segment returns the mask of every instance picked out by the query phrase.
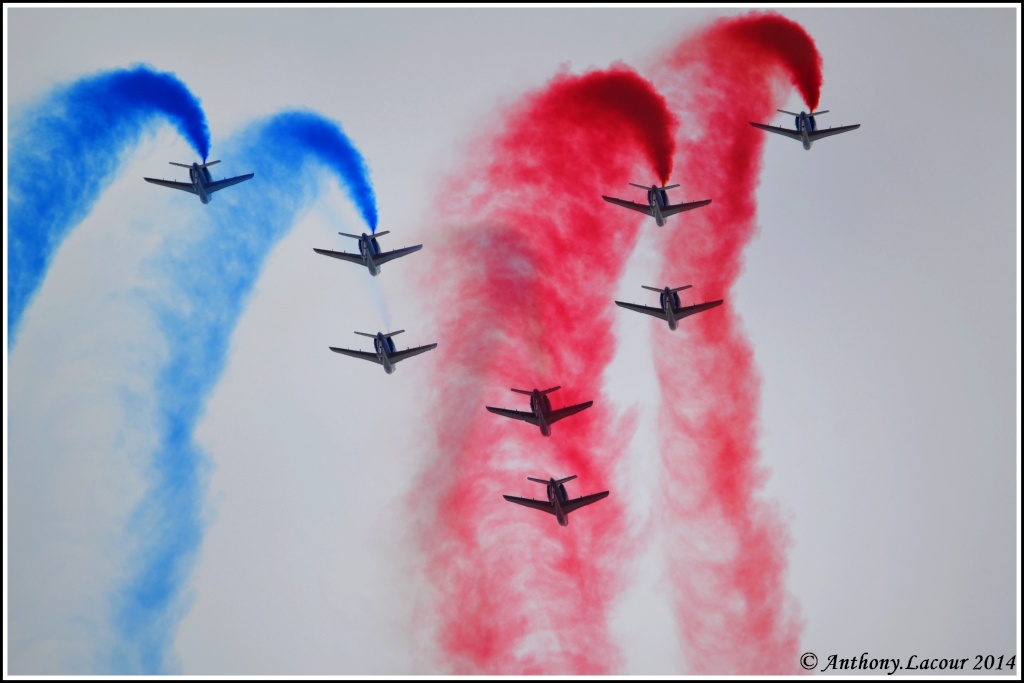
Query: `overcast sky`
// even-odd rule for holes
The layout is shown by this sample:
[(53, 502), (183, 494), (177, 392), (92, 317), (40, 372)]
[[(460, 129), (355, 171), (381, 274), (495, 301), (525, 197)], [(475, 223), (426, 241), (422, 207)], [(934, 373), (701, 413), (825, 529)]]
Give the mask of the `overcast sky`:
[[(859, 131), (827, 139), (808, 152), (780, 135), (767, 140), (758, 200), (759, 234), (747, 249), (745, 270), (730, 298), (752, 341), (762, 381), (761, 462), (769, 474), (763, 497), (777, 505), (792, 534), (787, 582), (804, 619), (801, 649), (819, 656), (969, 657), (1018, 653), (1019, 407), (1019, 13), (1018, 9), (783, 9), (811, 33), (824, 60), (822, 99), (830, 125), (861, 123)], [(407, 345), (438, 341), (417, 283), (417, 255), (389, 264), (381, 277), (312, 253), (311, 247), (346, 248), (337, 232), (362, 230), (357, 212), (342, 192), (329, 184), (269, 255), (230, 342), (228, 360), (195, 433), (206, 454), (203, 539), (177, 615), (169, 671), (187, 674), (391, 674), (444, 672), (418, 612), (428, 603), (402, 502), (421, 469), (419, 454), (430, 423), (429, 354), (403, 364), (396, 374), (327, 352), (326, 346), (358, 346), (352, 330), (407, 329)], [(566, 67), (576, 73), (622, 61), (643, 72), (688, 33), (735, 10), (695, 9), (298, 9), (5, 9), (7, 121), (61, 85), (100, 71), (143, 62), (177, 75), (203, 102), (217, 159), (230, 137), (255, 119), (289, 108), (308, 107), (340, 123), (366, 159), (377, 195), (385, 248), (421, 243), (433, 251), (429, 215), (476, 138), (494, 124), (501, 109)], [(219, 206), (141, 182), (141, 176), (176, 177), (166, 162), (191, 162), (195, 154), (170, 126), (160, 126), (131, 153), (117, 178), (60, 248), (6, 358), (5, 531), (5, 665), (13, 674), (106, 672), (117, 644), (109, 607), (133, 562), (125, 531), (152, 475), (153, 369), (168, 352), (157, 323), (135, 294), (153, 284), (146, 268), (164, 247)], [(656, 547), (634, 558), (636, 579), (613, 614), (611, 627), (626, 659), (621, 674), (686, 674)], [(628, 361), (654, 352), (648, 321), (616, 316), (619, 347), (605, 387), (623, 409), (639, 408), (636, 458), (656, 448), (657, 387), (652, 367)], [(656, 268), (653, 239), (643, 235), (622, 280), (624, 294)], [(219, 176), (253, 171), (224, 158)], [(803, 107), (795, 91), (784, 109)]]

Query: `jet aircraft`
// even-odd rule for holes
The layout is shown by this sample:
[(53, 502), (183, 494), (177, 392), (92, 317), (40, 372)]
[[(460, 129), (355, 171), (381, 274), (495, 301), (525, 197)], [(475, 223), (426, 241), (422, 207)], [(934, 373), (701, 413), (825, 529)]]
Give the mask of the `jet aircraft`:
[(559, 385), (542, 391), (538, 389), (531, 391), (512, 388), (511, 391), (530, 396), (530, 412), (520, 411), (486, 406), (487, 410), (493, 413), (514, 419), (522, 420), (539, 427), (543, 436), (551, 436), (551, 425), (559, 420), (582, 411), (592, 406), (593, 401), (553, 410), (547, 395), (561, 388)]
[(660, 187), (656, 185), (648, 186), (630, 183), (630, 185), (647, 191), (648, 204), (645, 205), (621, 199), (605, 196), (601, 196), (605, 201), (649, 215), (654, 217), (658, 226), (664, 226), (666, 218), (681, 212), (702, 207), (711, 203), (711, 199), (673, 205), (669, 203), (666, 190), (680, 187), (679, 184)]
[(717, 300), (689, 306), (682, 307), (678, 292), (693, 286), (687, 285), (673, 289), (667, 286), (662, 289), (646, 286), (641, 286), (645, 289), (660, 293), (661, 308), (650, 307), (618, 301), (614, 301), (620, 307), (658, 317), (667, 321), (670, 330), (677, 329), (678, 321), (690, 315), (702, 312), (722, 304), (724, 300)]
[(434, 343), (423, 346), (409, 348), (403, 351), (397, 351), (392, 337), (405, 331), (400, 330), (395, 332), (387, 333), (378, 332), (376, 335), (367, 333), (355, 332), (355, 334), (374, 339), (375, 352), (367, 352), (334, 347), (329, 347), (331, 351), (342, 354), (378, 363), (383, 366), (387, 375), (396, 372), (395, 364), (402, 360), (425, 352), (435, 348), (438, 344)]
[(801, 141), (805, 150), (810, 150), (814, 141), (829, 136), (850, 131), (859, 128), (860, 124), (830, 128), (822, 130), (817, 130), (815, 117), (829, 112), (826, 110), (809, 113), (802, 111), (798, 114), (779, 109), (778, 111), (795, 117), (795, 130), (753, 122), (749, 124), (763, 130), (779, 134)]
[(546, 485), (548, 501), (516, 497), (507, 495), (503, 496), (507, 501), (547, 512), (555, 515), (560, 526), (568, 526), (568, 514), (580, 508), (603, 499), (609, 495), (609, 491), (602, 492), (569, 500), (564, 483), (576, 478), (576, 474), (560, 480), (551, 479), (547, 481), (539, 478), (527, 477), (528, 480)]
[(389, 230), (374, 234), (366, 234), (356, 235), (338, 232), (341, 235), (353, 238), (358, 240), (359, 255), (323, 249), (313, 248), (317, 253), (366, 266), (372, 276), (377, 276), (380, 272), (380, 266), (387, 262), (422, 249), (422, 244), (382, 253), (376, 238), (389, 234)]
[(253, 173), (217, 181), (213, 181), (208, 167), (221, 162), (216, 160), (202, 164), (194, 163), (190, 165), (173, 162), (168, 162), (172, 165), (189, 169), (190, 183), (144, 177), (145, 181), (155, 184), (196, 194), (203, 204), (208, 204), (212, 199), (212, 194), (217, 191), (253, 178)]

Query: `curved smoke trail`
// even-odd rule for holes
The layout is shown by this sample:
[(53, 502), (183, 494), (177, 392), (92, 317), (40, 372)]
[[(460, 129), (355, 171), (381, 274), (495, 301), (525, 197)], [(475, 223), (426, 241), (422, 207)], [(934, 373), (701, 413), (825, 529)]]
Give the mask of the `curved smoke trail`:
[[(676, 120), (650, 84), (623, 66), (578, 76), (561, 75), (505, 113), (499, 134), (473, 147), (474, 155), (446, 190), (436, 231), (446, 240), (445, 263), (427, 283), (436, 300), (443, 346), (438, 347), (436, 444), (410, 504), (421, 525), (418, 537), (437, 596), (433, 613), (445, 666), (459, 673), (605, 673), (617, 666), (620, 657), (608, 633), (608, 611), (624, 580), (620, 554), (629, 543), (620, 491), (572, 516), (569, 528), (559, 528), (553, 517), (504, 502), (501, 493), (543, 497), (545, 492), (525, 478), (579, 475), (569, 486), (572, 497), (607, 489), (614, 468), (631, 435), (631, 425), (618, 422), (602, 392), (602, 374), (613, 355), (611, 296), (641, 226), (601, 200), (601, 194), (624, 191), (629, 181), (664, 179), (671, 173)], [(551, 438), (542, 437), (536, 427), (485, 412), (484, 405), (520, 405), (508, 388), (544, 388), (562, 385), (552, 398), (554, 408), (593, 399), (595, 406), (554, 426)]]
[[(135, 570), (116, 600), (117, 629), (120, 637), (111, 665), (119, 673), (161, 673), (172, 667), (167, 653), (183, 610), (178, 597), (202, 538), (200, 515), (204, 490), (202, 478), (206, 458), (193, 436), (209, 394), (224, 369), (230, 337), (271, 249), (290, 231), (298, 213), (314, 199), (325, 171), (349, 193), (372, 230), (377, 216), (375, 197), (363, 158), (337, 124), (313, 112), (299, 111), (278, 114), (255, 124), (227, 143), (224, 154), (236, 167), (254, 170), (256, 178), (217, 195), (208, 222), (181, 236), (182, 245), (163, 251), (169, 255), (154, 264), (164, 280), (150, 301), (171, 353), (157, 380), (159, 447), (152, 457), (152, 479), (141, 506), (134, 513), (130, 531), (141, 549), (134, 561)], [(184, 194), (180, 201), (195, 201)]]
[[(654, 81), (684, 115), (680, 130), (677, 179), (699, 196), (713, 197), (714, 204), (688, 217), (687, 240), (663, 243), (662, 281), (676, 285), (693, 283), (705, 300), (726, 297), (726, 305), (687, 319), (680, 329), (686, 337), (677, 344), (659, 344), (655, 360), (662, 396), (660, 439), (665, 476), (663, 494), (664, 524), (671, 542), (667, 549), (682, 646), (694, 673), (736, 674), (797, 672), (799, 627), (795, 605), (785, 590), (787, 532), (775, 509), (757, 497), (766, 475), (758, 461), (757, 436), (759, 381), (750, 344), (727, 297), (741, 270), (743, 249), (755, 232), (756, 196), (764, 135), (747, 122), (769, 120), (791, 86), (798, 87), (809, 107), (817, 105), (821, 81), (821, 59), (810, 36), (799, 25), (775, 14), (755, 14), (722, 20), (677, 46)], [(654, 329), (656, 339), (667, 331)]]
[(173, 73), (155, 71), (152, 67), (142, 65), (86, 77), (53, 93), (14, 122), (10, 131), (8, 206), (8, 304), (9, 346), (13, 346), (22, 316), (41, 283), (55, 251), (73, 227), (86, 216), (100, 194), (113, 179), (126, 154), (144, 132), (164, 119), (174, 125), (205, 161), (210, 148), (210, 136), (200, 102)]

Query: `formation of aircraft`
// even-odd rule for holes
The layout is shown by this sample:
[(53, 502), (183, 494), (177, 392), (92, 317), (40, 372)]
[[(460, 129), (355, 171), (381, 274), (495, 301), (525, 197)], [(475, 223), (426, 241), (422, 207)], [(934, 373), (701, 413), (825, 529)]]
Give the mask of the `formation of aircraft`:
[(802, 111), (798, 114), (779, 109), (778, 111), (795, 117), (795, 129), (791, 129), (759, 123), (749, 122), (751, 126), (770, 132), (782, 135), (801, 141), (805, 150), (810, 150), (814, 141), (826, 137), (854, 130), (861, 126), (858, 124), (817, 130), (816, 117), (829, 112), (826, 110), (809, 113)]
[(613, 204), (637, 211), (645, 214), (654, 217), (658, 226), (664, 226), (666, 218), (675, 214), (705, 206), (711, 203), (711, 199), (673, 205), (668, 202), (667, 190), (681, 187), (677, 184), (665, 186), (659, 186), (655, 185), (647, 186), (630, 183), (631, 186), (646, 190), (648, 202), (646, 205), (602, 195), (604, 200)]
[(221, 162), (216, 160), (201, 164), (195, 163), (190, 165), (173, 162), (168, 162), (172, 165), (189, 169), (190, 183), (143, 177), (147, 182), (196, 194), (204, 205), (210, 203), (213, 193), (225, 188), (245, 181), (254, 177), (254, 173), (247, 174), (217, 181), (213, 180), (208, 167)]
[(366, 266), (372, 276), (377, 276), (380, 272), (380, 266), (387, 262), (412, 253), (422, 249), (422, 244), (386, 252), (382, 252), (377, 238), (390, 233), (383, 230), (381, 233), (356, 235), (339, 232), (340, 235), (353, 238), (358, 240), (359, 253), (357, 254), (314, 248), (315, 252), (321, 254)]
[(660, 293), (660, 307), (652, 307), (618, 301), (615, 301), (616, 305), (631, 310), (660, 318), (667, 321), (670, 330), (677, 330), (678, 321), (688, 316), (708, 310), (722, 304), (724, 300), (717, 300), (689, 306), (682, 306), (678, 292), (693, 287), (689, 285), (676, 288), (666, 287), (662, 289), (643, 285), (642, 288)]
[[(512, 388), (513, 392), (530, 396), (530, 412), (486, 406), (487, 410), (495, 414), (536, 425), (544, 437), (551, 436), (551, 424), (591, 407), (593, 400), (553, 410), (548, 395), (562, 387), (556, 386), (545, 390), (534, 389), (530, 391)], [(547, 501), (503, 495), (507, 501), (553, 514), (561, 526), (568, 526), (569, 513), (607, 497), (606, 491), (569, 500), (564, 484), (577, 476), (573, 475), (560, 480), (526, 477), (529, 481), (545, 484), (547, 492)], [(314, 248), (316, 253), (363, 265), (373, 277), (380, 274), (380, 265), (422, 249), (423, 244), (383, 253), (377, 239), (390, 233), (384, 231), (376, 234), (338, 234), (358, 240), (358, 254)], [(660, 307), (654, 307), (615, 301), (618, 306), (665, 320), (672, 331), (677, 329), (679, 319), (722, 305), (723, 299), (683, 307), (678, 293), (693, 286), (655, 288), (644, 285), (644, 289), (660, 293)], [(436, 343), (398, 351), (392, 338), (405, 331), (354, 334), (374, 339), (374, 352), (328, 347), (331, 351), (380, 364), (388, 375), (394, 373), (398, 362), (436, 348)], [(629, 183), (647, 192), (647, 205), (602, 195), (606, 202), (643, 213), (654, 218), (658, 226), (664, 226), (667, 218), (678, 213), (702, 207), (711, 203), (710, 199), (673, 205), (669, 203), (667, 191), (680, 185), (648, 186)], [(208, 167), (221, 162), (217, 160), (200, 164), (171, 164), (189, 169), (190, 182), (186, 183), (145, 177), (147, 182), (197, 194), (203, 204), (209, 204), (214, 192), (253, 178), (253, 173), (217, 181), (212, 180)], [(858, 129), (860, 124), (818, 130), (815, 117), (828, 111), (794, 113), (777, 110), (795, 117), (795, 129), (750, 122), (756, 128), (800, 140), (807, 151), (817, 139)]]
[(547, 488), (547, 501), (504, 495), (504, 499), (510, 502), (554, 514), (560, 526), (568, 526), (568, 515), (575, 510), (603, 499), (609, 495), (609, 491), (606, 491), (569, 500), (564, 484), (577, 476), (573, 475), (556, 481), (553, 477), (548, 480), (530, 477), (526, 477), (530, 481), (545, 484)]
[(386, 373), (391, 374), (395, 372), (395, 364), (402, 360), (436, 348), (436, 343), (406, 349), (402, 351), (397, 350), (392, 337), (405, 331), (401, 330), (389, 333), (379, 332), (375, 334), (360, 332), (354, 334), (372, 338), (374, 342), (374, 352), (370, 352), (334, 347), (329, 347), (330, 351), (377, 363), (383, 366)]
[(584, 403), (553, 410), (547, 394), (562, 388), (559, 386), (543, 390), (535, 389), (531, 391), (512, 388), (513, 392), (530, 396), (530, 412), (520, 411), (486, 406), (487, 411), (510, 418), (524, 421), (539, 427), (542, 436), (551, 436), (551, 424), (593, 406), (593, 401), (588, 401)]

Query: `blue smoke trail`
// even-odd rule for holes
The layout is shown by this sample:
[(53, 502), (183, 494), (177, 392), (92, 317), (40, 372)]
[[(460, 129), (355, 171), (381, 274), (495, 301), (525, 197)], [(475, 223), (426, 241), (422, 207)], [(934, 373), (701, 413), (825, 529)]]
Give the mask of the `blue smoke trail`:
[(173, 73), (159, 72), (145, 64), (83, 78), (57, 90), (26, 112), (10, 129), (8, 205), (8, 302), (9, 347), (13, 346), (21, 317), (41, 284), (54, 253), (73, 227), (84, 219), (102, 191), (111, 183), (128, 150), (137, 143), (142, 134), (163, 119), (173, 124), (205, 161), (210, 147), (209, 130), (199, 101)]
[(208, 213), (210, 224), (196, 227), (183, 249), (166, 249), (157, 266), (165, 282), (151, 303), (172, 355), (156, 381), (159, 410), (160, 445), (153, 457), (152, 483), (131, 524), (130, 533), (138, 539), (142, 549), (133, 566), (138, 567), (114, 602), (119, 643), (111, 663), (114, 672), (157, 674), (176, 667), (167, 652), (184, 609), (179, 594), (193, 564), (202, 536), (201, 514), (206, 458), (193, 436), (209, 394), (225, 367), (229, 340), (270, 250), (290, 231), (298, 212), (315, 198), (326, 169), (349, 194), (371, 229), (376, 226), (376, 202), (364, 160), (337, 124), (309, 111), (281, 113), (250, 126), (227, 146), (224, 156), (257, 174), (253, 180), (216, 195), (221, 210)]

